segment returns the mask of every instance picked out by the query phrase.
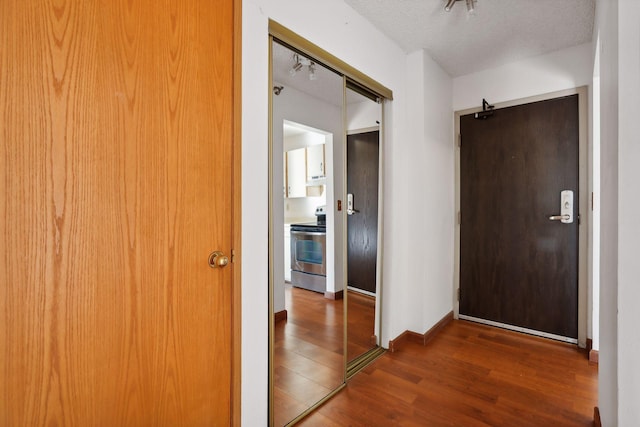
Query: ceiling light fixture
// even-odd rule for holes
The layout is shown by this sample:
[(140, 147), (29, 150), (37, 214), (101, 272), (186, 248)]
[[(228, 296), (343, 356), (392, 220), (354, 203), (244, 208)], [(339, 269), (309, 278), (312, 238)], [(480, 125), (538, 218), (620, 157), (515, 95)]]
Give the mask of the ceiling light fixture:
[(296, 53), (294, 53), (292, 58), (293, 58), (294, 63), (292, 67), (289, 71), (289, 73), (292, 77), (300, 71), (305, 66), (307, 66), (309, 74), (308, 75), (309, 80), (317, 80), (316, 69), (316, 64), (311, 60)]
[[(475, 2), (478, 0), (466, 0), (466, 4), (468, 13), (470, 14), (474, 14), (475, 10)], [(450, 12), (452, 8), (456, 1), (462, 1), (460, 0), (447, 0), (447, 2), (445, 6), (445, 11)]]
[(474, 6), (474, 0), (466, 0), (466, 2), (468, 13), (473, 13), (475, 9)]
[(317, 77), (315, 73), (315, 63), (313, 62), (311, 62), (308, 67), (309, 69), (309, 80), (311, 80), (312, 81), (317, 79)]
[(297, 54), (294, 54), (293, 58), (295, 62), (291, 69), (289, 70), (289, 74), (292, 76), (294, 76), (297, 72), (301, 70), (303, 65), (302, 65)]
[(449, 12), (453, 6), (456, 0), (448, 0), (448, 1), (445, 7), (445, 11)]

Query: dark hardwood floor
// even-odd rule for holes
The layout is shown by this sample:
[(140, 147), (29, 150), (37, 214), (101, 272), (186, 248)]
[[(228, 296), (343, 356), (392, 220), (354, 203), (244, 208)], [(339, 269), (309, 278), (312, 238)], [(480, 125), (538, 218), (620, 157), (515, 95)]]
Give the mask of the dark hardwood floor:
[[(287, 319), (275, 323), (274, 354), (274, 422), (276, 426), (282, 426), (293, 419), (339, 386), (344, 381), (344, 348), (343, 299), (331, 300), (316, 292), (293, 287), (287, 284), (285, 288), (285, 306), (287, 310)], [(376, 346), (371, 339), (374, 332), (375, 298), (360, 294), (352, 291), (348, 291), (349, 311), (349, 324), (348, 355), (353, 359)]]
[(344, 379), (344, 347), (343, 300), (332, 300), (324, 298), (323, 294), (286, 285), (285, 290), (285, 306), (288, 313), (287, 320), (276, 322), (274, 330), (274, 422), (276, 426), (283, 426), (343, 383)]
[(575, 346), (464, 321), (453, 321), (425, 346), (409, 341), (394, 353), (388, 352), (351, 379), (346, 388), (301, 422), (301, 426), (533, 426), (593, 426), (593, 409), (597, 404), (597, 365), (589, 364), (585, 352), (578, 350)]
[(347, 300), (348, 307), (347, 342), (347, 360), (351, 361), (359, 356), (376, 347), (375, 336), (375, 307), (376, 301), (375, 297), (349, 290)]

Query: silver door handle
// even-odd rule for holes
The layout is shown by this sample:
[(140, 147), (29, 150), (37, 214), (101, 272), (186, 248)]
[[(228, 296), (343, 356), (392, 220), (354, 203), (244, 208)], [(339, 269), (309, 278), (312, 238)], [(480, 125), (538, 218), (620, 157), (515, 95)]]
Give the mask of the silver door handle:
[(564, 215), (554, 215), (549, 217), (549, 220), (556, 221), (568, 220), (572, 217), (571, 216), (567, 214), (562, 214)]
[(359, 212), (358, 210), (354, 209), (354, 199), (353, 194), (349, 193), (347, 195), (347, 213), (348, 215), (352, 215)]
[(560, 214), (550, 216), (549, 219), (553, 221), (560, 221), (564, 224), (568, 224), (573, 223), (573, 203), (574, 199), (572, 190), (563, 190), (560, 194)]

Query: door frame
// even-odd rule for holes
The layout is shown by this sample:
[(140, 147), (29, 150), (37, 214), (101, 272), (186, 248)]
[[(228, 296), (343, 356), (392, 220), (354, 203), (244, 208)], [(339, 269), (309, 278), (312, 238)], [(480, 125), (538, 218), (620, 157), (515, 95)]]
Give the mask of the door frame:
[(231, 181), (232, 213), (231, 217), (232, 225), (232, 249), (231, 256), (232, 268), (231, 283), (232, 289), (231, 326), (232, 330), (231, 347), (231, 405), (230, 412), (231, 416), (230, 425), (237, 427), (241, 426), (241, 408), (242, 392), (241, 388), (242, 336), (241, 323), (242, 325), (241, 294), (242, 285), (241, 276), (242, 265), (241, 261), (242, 223), (242, 167), (242, 74), (242, 1), (235, 0), (233, 8), (233, 114), (231, 150), (232, 148), (232, 172)]
[[(587, 342), (588, 320), (593, 318), (588, 314), (588, 254), (591, 249), (591, 243), (588, 238), (588, 228), (591, 212), (588, 207), (588, 157), (588, 90), (587, 85), (570, 89), (564, 90), (523, 98), (511, 100), (495, 104), (496, 109), (510, 107), (572, 95), (578, 94), (579, 138), (579, 154), (578, 158), (579, 178), (579, 194), (578, 267), (578, 340), (577, 345), (581, 348), (586, 348)], [(454, 121), (455, 125), (454, 139), (455, 153), (455, 204), (454, 265), (454, 281), (452, 291), (452, 296), (454, 311), (454, 318), (459, 319), (460, 257), (460, 144), (460, 120), (462, 116), (482, 111), (481, 107), (455, 111)], [(516, 331), (533, 332), (528, 329), (500, 324)], [(549, 333), (540, 332), (535, 335), (551, 337)], [(486, 321), (487, 324), (496, 325), (496, 322)]]

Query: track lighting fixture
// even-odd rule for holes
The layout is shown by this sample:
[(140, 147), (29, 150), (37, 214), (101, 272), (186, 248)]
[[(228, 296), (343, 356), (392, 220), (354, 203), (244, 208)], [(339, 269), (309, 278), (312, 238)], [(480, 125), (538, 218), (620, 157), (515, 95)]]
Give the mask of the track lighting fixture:
[(453, 6), (456, 0), (448, 0), (446, 5), (445, 7), (445, 11), (449, 12)]
[(291, 69), (289, 70), (289, 74), (292, 76), (294, 76), (297, 72), (301, 70), (303, 65), (302, 65), (297, 54), (294, 54), (294, 60), (295, 62)]
[(467, 10), (469, 14), (472, 14), (474, 11), (475, 10), (474, 5), (475, 0), (466, 0)]
[[(475, 10), (475, 2), (478, 0), (466, 0), (466, 4), (468, 13), (470, 14), (474, 14)], [(460, 0), (447, 0), (447, 2), (445, 6), (445, 11), (449, 12), (452, 8), (456, 1), (462, 1)]]
[(292, 67), (289, 71), (290, 76), (294, 76), (298, 72), (305, 66), (307, 66), (309, 74), (308, 73), (309, 80), (317, 80), (316, 69), (316, 64), (308, 58), (301, 56), (297, 54), (293, 54), (293, 59), (294, 63)]
[(315, 73), (315, 63), (313, 62), (311, 62), (308, 67), (309, 69), (309, 80), (313, 80), (312, 81), (317, 79), (317, 77)]

